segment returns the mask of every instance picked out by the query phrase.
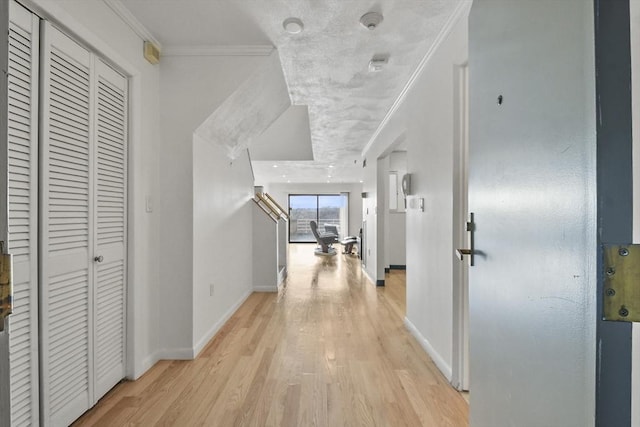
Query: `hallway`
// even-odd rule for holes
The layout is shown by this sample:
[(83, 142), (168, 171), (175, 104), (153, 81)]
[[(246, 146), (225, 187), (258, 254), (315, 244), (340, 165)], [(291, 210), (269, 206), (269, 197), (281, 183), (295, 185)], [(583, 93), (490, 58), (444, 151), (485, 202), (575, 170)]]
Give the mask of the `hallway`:
[(403, 325), (404, 309), (404, 272), (392, 271), (386, 287), (375, 288), (362, 273), (359, 259), (341, 254), (332, 258), (314, 257), (312, 244), (290, 244), (289, 278), (279, 293), (253, 293), (194, 361), (160, 361), (136, 382), (124, 382), (109, 393), (74, 425), (125, 425), (228, 426), (237, 425), (300, 426), (414, 426), (455, 427), (467, 425), (468, 406), (464, 399), (451, 387)]

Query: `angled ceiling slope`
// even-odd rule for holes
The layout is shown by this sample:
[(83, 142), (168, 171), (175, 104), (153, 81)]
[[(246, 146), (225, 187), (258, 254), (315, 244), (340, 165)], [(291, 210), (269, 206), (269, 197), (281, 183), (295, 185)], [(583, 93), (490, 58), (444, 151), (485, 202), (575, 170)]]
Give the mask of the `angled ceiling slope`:
[(199, 126), (195, 134), (204, 139), (224, 147), (230, 160), (236, 159), (246, 149), (279, 117), (291, 106), (288, 88), (283, 73), (278, 51), (274, 49), (265, 63), (260, 67)]
[(313, 154), (307, 106), (291, 106), (266, 130), (257, 138), (252, 143), (249, 148), (252, 161), (306, 161), (313, 160)]

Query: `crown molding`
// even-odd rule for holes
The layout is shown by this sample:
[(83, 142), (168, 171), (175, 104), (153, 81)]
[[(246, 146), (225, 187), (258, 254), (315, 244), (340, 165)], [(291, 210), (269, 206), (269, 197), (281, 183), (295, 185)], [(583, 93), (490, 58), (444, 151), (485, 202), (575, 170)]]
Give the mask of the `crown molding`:
[(268, 56), (275, 48), (271, 45), (218, 45), (196, 45), (194, 46), (167, 46), (162, 53), (165, 56)]
[(108, 6), (132, 29), (142, 40), (152, 42), (162, 52), (162, 45), (153, 35), (131, 12), (120, 0), (102, 0)]
[(444, 26), (427, 52), (393, 104), (360, 154), (364, 157), (393, 115), (398, 109), (417, 80), (428, 62), (443, 42), (451, 32), (456, 23), (463, 17), (468, 16), (471, 8), (472, 2), (468, 0), (462, 0), (458, 5)]

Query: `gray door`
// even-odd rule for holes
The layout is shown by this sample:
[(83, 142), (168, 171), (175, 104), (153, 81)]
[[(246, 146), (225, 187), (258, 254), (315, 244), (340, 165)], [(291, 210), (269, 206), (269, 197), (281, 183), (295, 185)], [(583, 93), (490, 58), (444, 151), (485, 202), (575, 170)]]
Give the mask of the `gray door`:
[(596, 305), (596, 130), (593, 2), (581, 0), (545, 1), (482, 0), (474, 2), (470, 18), (470, 117), (469, 210), (475, 214), (475, 264), (469, 271), (470, 306), (471, 400), (471, 427), (508, 426), (582, 427), (594, 425), (595, 403)]

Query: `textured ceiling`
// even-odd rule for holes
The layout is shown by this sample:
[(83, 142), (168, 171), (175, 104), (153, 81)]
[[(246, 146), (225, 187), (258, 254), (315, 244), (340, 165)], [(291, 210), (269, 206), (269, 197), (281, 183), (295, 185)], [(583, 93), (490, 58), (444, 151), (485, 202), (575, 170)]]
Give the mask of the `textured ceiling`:
[[(459, 0), (380, 0), (376, 2), (360, 0), (120, 0), (162, 44), (164, 49), (175, 47), (255, 45), (272, 45), (277, 47), (293, 105), (308, 105), (309, 119), (314, 162), (253, 162), (257, 185), (272, 182), (359, 182), (362, 166), (360, 160), (362, 150), (371, 138), (416, 68), (458, 5)], [(372, 10), (384, 14), (384, 20), (373, 32), (359, 25), (359, 17)], [(288, 17), (301, 18), (305, 29), (299, 34), (287, 34), (281, 24)], [(380, 72), (368, 73), (368, 64), (373, 56), (389, 56), (388, 65)]]

